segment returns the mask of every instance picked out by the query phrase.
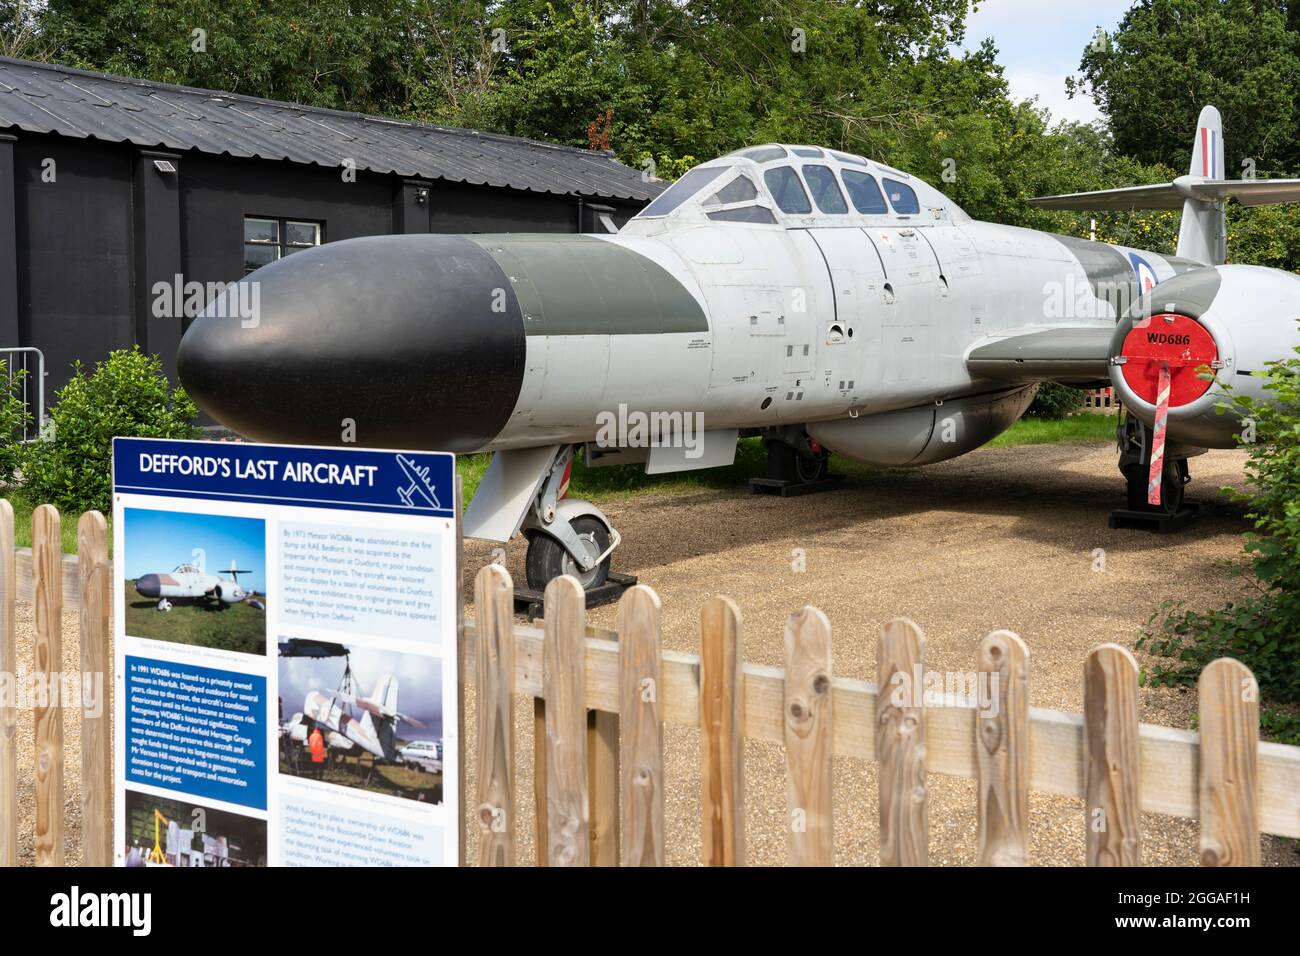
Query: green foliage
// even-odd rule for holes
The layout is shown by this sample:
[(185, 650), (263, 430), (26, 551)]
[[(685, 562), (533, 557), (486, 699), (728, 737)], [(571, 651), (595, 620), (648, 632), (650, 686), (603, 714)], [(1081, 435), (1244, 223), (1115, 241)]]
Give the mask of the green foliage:
[(312, 0), (49, 0), (40, 18), (42, 37), (61, 63), (163, 81), (338, 108), (389, 110), (404, 103), (408, 80), (423, 81), (425, 76), (411, 77), (409, 71), (429, 38), (429, 21), (434, 9), (456, 5), (400, 0), (354, 0), (327, 2)]
[(1296, 746), (1300, 745), (1300, 715), (1285, 712), (1272, 708), (1261, 708), (1260, 720), (1261, 728), (1261, 736), (1275, 742)]
[(22, 455), (23, 493), (31, 502), (52, 503), (64, 510), (77, 512), (94, 509), (107, 513), (111, 510), (111, 446), (113, 437), (195, 438), (198, 409), (180, 387), (172, 390), (157, 357), (147, 356), (135, 348), (113, 352), (89, 374), (77, 362), (71, 380), (61, 389), (51, 410), (43, 439), (25, 446)]
[(16, 472), (19, 468), (22, 449), (22, 439), (30, 419), (25, 403), (22, 398), (22, 381), (26, 370), (21, 370), (10, 377), (6, 363), (0, 360), (0, 485), (9, 486), (14, 482)]
[(1264, 693), (1280, 701), (1300, 701), (1300, 657), (1297, 653), (1296, 621), (1300, 621), (1300, 601), (1284, 593), (1270, 592), (1231, 603), (1220, 609), (1203, 612), (1188, 609), (1180, 603), (1165, 602), (1152, 614), (1135, 646), (1170, 663), (1158, 663), (1147, 675), (1148, 682), (1157, 686), (1194, 686), (1203, 668), (1219, 657), (1233, 657), (1251, 669)]
[(1233, 408), (1244, 417), (1241, 443), (1248, 453), (1246, 472), (1250, 489), (1248, 494), (1225, 488), (1227, 494), (1248, 503), (1247, 515), (1255, 529), (1244, 538), (1249, 564), (1243, 570), (1258, 588), (1257, 594), (1218, 610), (1203, 613), (1166, 605), (1156, 612), (1138, 643), (1159, 656), (1177, 659), (1178, 665), (1158, 667), (1152, 678), (1165, 683), (1192, 682), (1202, 667), (1218, 656), (1234, 656), (1253, 670), (1263, 691), (1282, 701), (1300, 701), (1300, 357), (1269, 363), (1263, 373), (1266, 402), (1230, 392), (1222, 410)]
[(1140, 0), (1124, 17), (1114, 36), (1088, 46), (1082, 58), (1083, 87), (1091, 91), (1109, 120), (1119, 151), (1146, 163), (1164, 163), (1185, 172), (1190, 159), (1191, 134), (1202, 106), (1213, 104), (1219, 108), (1225, 125), (1226, 177), (1240, 176), (1243, 158), (1252, 159), (1260, 176), (1267, 170), (1295, 168), (1300, 159), (1296, 120), (1297, 93), (1300, 89), (1300, 39), (1280, 0)]
[(1060, 419), (1079, 409), (1083, 404), (1084, 392), (1079, 389), (1046, 381), (1041, 385), (1026, 414), (1031, 417), (1046, 419)]

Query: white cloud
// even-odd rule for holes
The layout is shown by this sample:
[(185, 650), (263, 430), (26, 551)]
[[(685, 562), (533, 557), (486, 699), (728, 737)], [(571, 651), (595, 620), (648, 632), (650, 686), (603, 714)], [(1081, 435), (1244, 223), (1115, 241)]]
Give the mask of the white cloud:
[(1077, 122), (1090, 123), (1102, 117), (1091, 96), (1078, 94), (1069, 99), (1065, 86), (1066, 73), (1026, 70), (1008, 68), (1005, 73), (1011, 96), (1015, 101), (1036, 98), (1036, 105), (1050, 110), (1053, 123), (1063, 120)]

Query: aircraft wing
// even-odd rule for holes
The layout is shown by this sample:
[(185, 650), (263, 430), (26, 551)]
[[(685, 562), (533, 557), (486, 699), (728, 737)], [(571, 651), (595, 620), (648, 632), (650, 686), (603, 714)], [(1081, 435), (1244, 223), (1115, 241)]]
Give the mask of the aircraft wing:
[(1127, 211), (1157, 209), (1181, 209), (1187, 197), (1177, 191), (1171, 184), (1163, 183), (1033, 198), (1026, 201), (1031, 205), (1051, 209), (1110, 211)]
[(1029, 383), (1047, 381), (1083, 387), (1109, 385), (1109, 358), (1114, 325), (1068, 328), (1030, 329), (1014, 330), (988, 337), (976, 343), (967, 353), (966, 364), (972, 375), (978, 378), (1000, 381)]
[(1172, 182), (1033, 198), (1028, 203), (1039, 208), (1093, 211), (1131, 211), (1149, 209), (1182, 209), (1187, 199), (1215, 202), (1234, 197), (1243, 206), (1250, 206), (1300, 201), (1300, 179), (1260, 179), (1196, 180), (1185, 178)]

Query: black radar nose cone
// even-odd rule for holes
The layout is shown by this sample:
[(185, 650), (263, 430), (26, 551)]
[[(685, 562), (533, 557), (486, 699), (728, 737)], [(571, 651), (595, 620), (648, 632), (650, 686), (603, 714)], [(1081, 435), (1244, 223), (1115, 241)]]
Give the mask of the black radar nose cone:
[(289, 255), (245, 277), (210, 304), (185, 333), (178, 354), (179, 375), (188, 393), (204, 411), (239, 434), (257, 440), (305, 444), (341, 444), (346, 436), (360, 446), (468, 451), (479, 449), (502, 431), (515, 406), (524, 372), (525, 334), (519, 305), (506, 275), (487, 253), (464, 237), (445, 235), (402, 235), (343, 240)]

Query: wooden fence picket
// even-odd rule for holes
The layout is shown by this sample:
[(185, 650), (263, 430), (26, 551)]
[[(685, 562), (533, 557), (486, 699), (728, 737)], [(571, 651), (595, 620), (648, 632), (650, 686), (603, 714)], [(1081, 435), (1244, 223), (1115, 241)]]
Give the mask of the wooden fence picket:
[(107, 710), (109, 695), (113, 689), (110, 647), (110, 605), (111, 565), (108, 560), (107, 523), (100, 511), (87, 511), (78, 521), (78, 563), (81, 584), (80, 643), (81, 684), (83, 695), (90, 691), (97, 694), (95, 713), (82, 701), (81, 734), (81, 795), (83, 864), (87, 866), (111, 866), (113, 831), (111, 816), (112, 792), (111, 714)]
[(590, 843), (588, 828), (586, 690), (585, 685), (585, 594), (580, 583), (573, 577), (561, 576), (548, 583), (544, 593), (545, 635), (543, 668), (545, 695), (545, 797), (547, 829), (538, 832), (538, 854), (552, 866), (588, 866)]
[(787, 618), (785, 633), (784, 732), (787, 764), (788, 864), (792, 866), (829, 866), (833, 864), (833, 816), (832, 793), (833, 752), (832, 737), (832, 629), (823, 611), (807, 605)]
[(928, 815), (926, 778), (924, 683), (924, 637), (920, 628), (910, 620), (898, 618), (886, 625), (878, 645), (877, 660), (877, 683), (878, 687), (876, 752), (879, 770), (880, 865), (885, 866), (926, 866), (928, 861)]
[(661, 603), (655, 591), (643, 585), (636, 585), (628, 590), (619, 601), (618, 620), (621, 667), (620, 691), (622, 840), (624, 866), (662, 866), (664, 862), (664, 802), (661, 663)]
[[(16, 866), (18, 861), (17, 716), (16, 700), (0, 698), (0, 867)], [(14, 518), (12, 506), (8, 500), (0, 498), (0, 674), (13, 675), (17, 673), (17, 656), (15, 622), (17, 597), (16, 558), (14, 542)]]
[(621, 816), (621, 765), (619, 747), (621, 732), (620, 716), (616, 713), (599, 710), (587, 710), (587, 743), (590, 855), (590, 866), (613, 867), (619, 865), (621, 858), (619, 831)]
[(478, 616), (477, 705), (479, 771), (478, 776), (478, 811), (480, 842), (479, 863), (483, 866), (513, 866), (515, 861), (514, 729), (512, 697), (515, 671), (515, 643), (513, 637), (513, 583), (508, 571), (500, 565), (489, 564), (475, 578), (475, 604)]
[(702, 861), (705, 866), (745, 866), (744, 810), (744, 706), (743, 645), (740, 613), (732, 599), (717, 595), (702, 607), (700, 617), (700, 700), (701, 817)]
[(63, 821), (64, 801), (64, 736), (61, 704), (50, 695), (57, 692), (62, 664), (62, 559), (60, 514), (54, 506), (46, 504), (36, 508), (32, 516), (34, 617), (35, 633), (33, 670), (44, 690), (35, 707), (35, 857), (38, 866), (62, 866), (64, 861)]
[(1088, 866), (1139, 866), (1141, 857), (1140, 821), (1139, 816), (1138, 668), (1130, 651), (1110, 642), (1091, 649), (1084, 664), (1084, 746), (1086, 857)]
[(1261, 858), (1258, 819), (1258, 778), (1259, 722), (1258, 684), (1250, 670), (1236, 660), (1221, 657), (1205, 667), (1198, 681), (1201, 740), (1199, 778), (1200, 808), (1200, 857), (1204, 866), (1260, 866)]
[(1023, 641), (1011, 631), (1000, 630), (989, 634), (979, 646), (977, 674), (987, 680), (989, 689), (988, 712), (976, 714), (979, 846), (977, 859), (980, 866), (1024, 866), (1027, 862), (1029, 770), (1028, 679), (1029, 653)]

